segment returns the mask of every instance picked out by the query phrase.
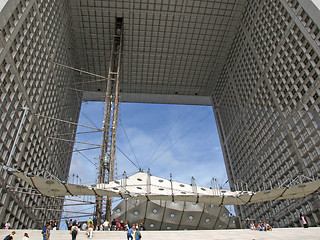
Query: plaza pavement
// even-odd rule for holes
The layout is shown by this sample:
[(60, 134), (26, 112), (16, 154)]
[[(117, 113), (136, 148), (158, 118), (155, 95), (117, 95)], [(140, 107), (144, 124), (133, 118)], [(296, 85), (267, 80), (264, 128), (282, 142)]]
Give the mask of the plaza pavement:
[[(278, 228), (268, 232), (252, 231), (247, 229), (231, 230), (208, 230), (186, 231), (142, 231), (142, 240), (218, 240), (222, 239), (239, 240), (275, 240), (279, 239), (294, 240), (309, 240), (320, 239), (320, 227), (312, 227), (307, 229), (301, 228)], [(94, 232), (92, 240), (126, 240), (127, 238), (125, 232), (119, 231), (113, 232), (108, 231), (106, 232)], [(26, 232), (30, 235), (30, 240), (42, 240), (42, 235), (40, 230), (15, 230), (16, 233), (13, 240), (22, 240), (24, 232)], [(50, 240), (71, 240), (71, 234), (67, 231), (51, 231), (51, 235)], [(88, 239), (84, 231), (82, 231), (77, 235), (77, 240), (86, 240)], [(1, 240), (13, 230), (0, 230), (0, 240)]]

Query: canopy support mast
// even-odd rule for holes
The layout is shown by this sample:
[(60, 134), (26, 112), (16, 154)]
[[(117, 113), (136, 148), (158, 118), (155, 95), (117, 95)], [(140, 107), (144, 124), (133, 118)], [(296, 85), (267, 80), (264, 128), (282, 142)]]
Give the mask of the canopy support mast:
[[(104, 116), (102, 140), (100, 158), (100, 164), (98, 178), (98, 183), (104, 184), (113, 181), (114, 175), (115, 156), (116, 144), (116, 139), (118, 116), (119, 94), (119, 90), (120, 70), (122, 49), (123, 37), (123, 18), (116, 18), (115, 28), (115, 32), (113, 36), (108, 75), (106, 89), (105, 107)], [(96, 200), (96, 215), (98, 219), (98, 223), (103, 218), (103, 197), (97, 195)], [(112, 201), (111, 197), (107, 197), (106, 202), (106, 210), (105, 219), (109, 221), (111, 220), (111, 207)]]

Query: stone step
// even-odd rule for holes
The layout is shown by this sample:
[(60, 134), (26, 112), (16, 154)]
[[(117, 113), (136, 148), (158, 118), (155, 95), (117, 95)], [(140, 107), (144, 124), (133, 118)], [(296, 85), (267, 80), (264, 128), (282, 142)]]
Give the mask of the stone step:
[[(312, 227), (307, 229), (301, 228), (277, 228), (267, 232), (253, 231), (247, 229), (229, 230), (208, 230), (186, 231), (142, 231), (142, 240), (186, 240), (190, 239), (195, 240), (215, 240), (226, 239), (230, 240), (234, 239), (241, 240), (268, 240), (266, 239), (274, 240), (278, 239), (303, 240), (307, 240), (320, 239), (320, 227)], [(106, 232), (94, 231), (92, 240), (127, 240), (126, 232), (120, 231), (104, 231)], [(43, 240), (42, 235), (40, 230), (31, 230), (27, 229), (25, 230), (15, 230), (16, 232), (14, 239), (17, 240), (21, 240), (26, 231), (29, 235), (31, 240)], [(51, 235), (50, 240), (71, 240), (71, 234), (67, 231), (51, 231)], [(77, 240), (88, 240), (85, 232), (81, 230), (77, 237)], [(0, 240), (1, 240), (13, 230), (0, 230)]]

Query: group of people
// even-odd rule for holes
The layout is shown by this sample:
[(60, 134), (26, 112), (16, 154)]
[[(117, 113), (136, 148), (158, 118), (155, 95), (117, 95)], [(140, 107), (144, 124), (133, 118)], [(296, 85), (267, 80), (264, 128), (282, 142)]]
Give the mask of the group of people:
[(42, 231), (43, 240), (49, 240), (50, 238), (50, 232), (52, 228), (51, 229), (51, 225), (50, 223), (46, 223)]
[[(260, 222), (256, 224), (252, 221), (250, 225), (250, 229), (252, 230), (265, 231), (272, 231), (272, 228), (270, 224), (266, 222), (258, 221)], [(308, 223), (305, 216), (304, 215), (300, 215), (300, 217), (302, 224), (304, 228), (309, 228)]]
[[(14, 235), (17, 233), (14, 231), (13, 231), (5, 237), (4, 240), (12, 240), (14, 239)], [(10, 221), (9, 221), (7, 222), (6, 222), (5, 226), (5, 230), (9, 230), (11, 227)], [(24, 233), (23, 239), (21, 240), (29, 240), (29, 236), (28, 233)]]
[(264, 231), (272, 231), (272, 228), (270, 224), (266, 222), (258, 221), (260, 222), (256, 224), (253, 222), (251, 222), (250, 227), (251, 230)]
[[(90, 217), (87, 222), (80, 223), (75, 220), (70, 219), (69, 221), (66, 221), (66, 223), (70, 232), (72, 236), (72, 240), (76, 240), (76, 236), (77, 236), (80, 230), (87, 231), (88, 238), (92, 239), (93, 235), (93, 231), (118, 231), (122, 230), (123, 231), (127, 231), (127, 235), (128, 239), (131, 238), (135, 237), (136, 240), (140, 240), (141, 238), (141, 232), (139, 231), (145, 230), (143, 223), (130, 225), (129, 221), (125, 222), (121, 220), (121, 221), (116, 220), (118, 219), (113, 219), (109, 227), (109, 221), (103, 221), (100, 225), (98, 222), (97, 216), (92, 219)], [(49, 239), (45, 239), (43, 240), (47, 240)]]
[(47, 222), (43, 228), (42, 232), (43, 240), (49, 240), (50, 238), (50, 232), (51, 230), (55, 231), (58, 230), (58, 221), (49, 220), (51, 221)]
[[(76, 238), (79, 232), (81, 227), (81, 223), (76, 220), (74, 220), (70, 219), (69, 222), (67, 220), (66, 222), (68, 229), (69, 230), (72, 237), (72, 240), (76, 240)], [(92, 234), (91, 232), (91, 237), (89, 238), (92, 238)], [(94, 227), (92, 226), (90, 225), (90, 227)]]
[[(4, 239), (5, 240), (13, 240), (13, 238), (16, 233), (15, 231), (12, 231), (11, 234), (7, 235)], [(29, 236), (28, 233), (24, 233), (23, 239), (21, 240), (29, 240)]]
[(98, 222), (97, 217), (93, 218), (94, 219), (89, 218), (87, 222), (82, 222), (84, 223), (78, 222), (76, 221), (78, 220), (74, 220), (70, 219), (69, 221), (66, 221), (67, 226), (72, 236), (72, 240), (76, 240), (76, 236), (77, 236), (80, 230), (87, 231), (88, 238), (92, 238), (94, 229), (95, 230), (107, 230), (108, 228), (108, 224), (110, 224), (106, 221), (105, 220), (102, 224), (98, 224)]
[(123, 222), (125, 221), (121, 220), (113, 219), (111, 223), (110, 230), (111, 231), (115, 231), (128, 230), (132, 227), (135, 229), (133, 230), (138, 230), (142, 231), (145, 230), (143, 223), (130, 225), (129, 221)]
[(133, 240), (133, 235), (135, 240), (140, 240), (142, 237), (141, 233), (139, 229), (140, 228), (136, 228), (133, 226), (126, 231), (128, 231), (127, 234), (127, 240), (131, 239), (132, 240)]

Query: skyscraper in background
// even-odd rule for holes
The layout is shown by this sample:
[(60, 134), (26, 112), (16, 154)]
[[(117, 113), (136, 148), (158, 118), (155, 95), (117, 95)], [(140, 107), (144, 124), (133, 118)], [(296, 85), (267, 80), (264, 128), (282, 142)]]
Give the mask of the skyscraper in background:
[[(311, 178), (318, 176), (320, 171), (319, 148), (320, 144), (319, 83), (320, 50), (319, 11), (310, 0), (262, 0), (256, 1), (234, 0), (164, 0), (160, 1), (128, 0), (107, 1), (95, 0), (9, 0), (1, 11), (0, 30), (1, 107), (0, 112), (0, 162), (32, 174), (52, 175), (63, 181), (67, 181), (76, 129), (72, 122), (77, 122), (82, 101), (104, 101), (105, 81), (97, 76), (90, 76), (70, 68), (81, 69), (107, 77), (111, 42), (116, 17), (124, 20), (124, 32), (123, 62), (121, 66), (121, 101), (133, 102), (213, 105), (231, 189), (246, 188), (255, 191), (274, 188), (287, 184), (300, 175)], [(61, 204), (62, 200), (42, 197), (26, 183), (14, 178), (1, 169), (0, 213), (1, 225), (10, 220), (14, 228), (39, 227), (45, 219), (58, 219), (61, 215), (61, 206), (55, 211), (48, 211), (54, 206)], [(277, 227), (298, 226), (300, 213), (306, 215), (309, 225), (320, 225), (319, 214), (320, 201), (318, 192), (304, 199), (276, 201), (239, 207), (235, 211), (242, 218), (267, 220)]]

